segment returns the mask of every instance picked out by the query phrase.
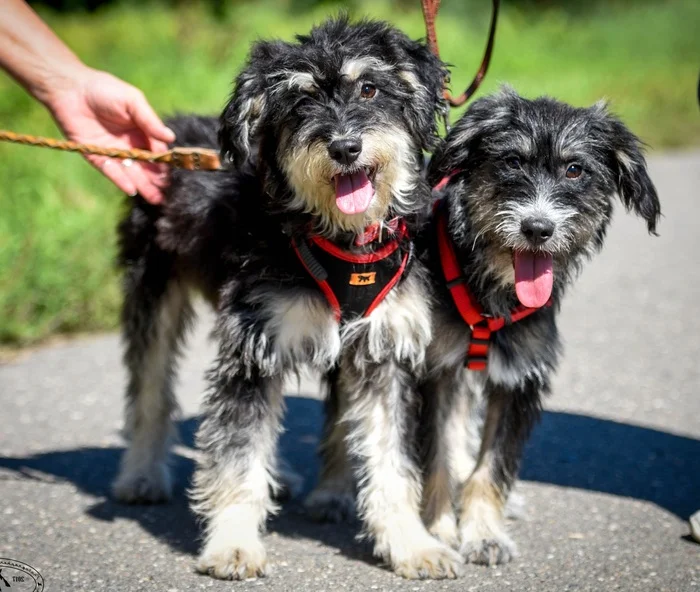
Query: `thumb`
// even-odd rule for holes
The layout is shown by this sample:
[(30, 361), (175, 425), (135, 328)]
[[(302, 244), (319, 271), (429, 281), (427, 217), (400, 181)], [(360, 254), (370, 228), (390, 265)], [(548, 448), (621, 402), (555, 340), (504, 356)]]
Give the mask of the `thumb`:
[(126, 108), (132, 119), (146, 136), (168, 143), (175, 141), (175, 133), (163, 124), (148, 102), (143, 94), (139, 91), (129, 103)]

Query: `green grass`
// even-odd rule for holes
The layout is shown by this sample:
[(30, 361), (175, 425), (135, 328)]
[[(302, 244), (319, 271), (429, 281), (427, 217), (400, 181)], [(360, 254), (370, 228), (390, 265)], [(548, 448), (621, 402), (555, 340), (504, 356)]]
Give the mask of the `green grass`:
[[(557, 8), (557, 3), (505, 3), (499, 27), (491, 70), (480, 93), (491, 91), (506, 80), (525, 95), (549, 94), (578, 105), (587, 105), (605, 96), (627, 123), (655, 150), (700, 144), (700, 116), (695, 98), (700, 50), (697, 24), (700, 20), (700, 3), (694, 0), (649, 0), (645, 2), (600, 2), (578, 10)], [(2, 144), (0, 158), (0, 343), (23, 345), (56, 333), (114, 328), (119, 302), (118, 278), (113, 263), (115, 255), (115, 225), (122, 201), (116, 189), (75, 155)], [(226, 14), (215, 16), (198, 2), (180, 2), (175, 9), (158, 4), (117, 4), (93, 14), (42, 12), (46, 19), (89, 65), (110, 71), (142, 88), (157, 111), (164, 114), (180, 111), (218, 113), (229, 93), (231, 80), (243, 61), (252, 40), (273, 36), (288, 39), (339, 10), (340, 5), (328, 4), (299, 12), (293, 9), (304, 2), (289, 0), (283, 2), (229, 3)], [(454, 64), (452, 88), (460, 91), (471, 79), (482, 56), (491, 3), (472, 0), (446, 0), (437, 25), (443, 59)], [(0, 128), (54, 136), (58, 133), (46, 113), (10, 80), (0, 74)], [(418, 0), (355, 2), (350, 13), (388, 19), (416, 38), (424, 35)]]

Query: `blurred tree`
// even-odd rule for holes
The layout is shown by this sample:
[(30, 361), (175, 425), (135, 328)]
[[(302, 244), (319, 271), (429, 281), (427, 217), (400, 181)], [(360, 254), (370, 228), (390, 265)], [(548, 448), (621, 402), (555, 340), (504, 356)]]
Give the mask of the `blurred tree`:
[[(59, 12), (91, 12), (101, 7), (116, 4), (137, 4), (142, 5), (144, 1), (138, 2), (134, 0), (28, 0), (31, 5), (42, 5), (50, 7)], [(178, 6), (196, 4), (209, 5), (213, 13), (220, 16), (226, 13), (227, 5), (242, 3), (242, 0), (149, 0), (154, 3)], [(337, 5), (339, 0), (279, 0), (280, 7), (297, 12), (304, 12), (325, 5)], [(419, 0), (397, 0), (397, 4), (401, 4), (415, 8), (419, 6)], [(343, 4), (350, 10), (357, 8), (360, 4), (359, 0), (346, 0)]]
[[(135, 0), (28, 0), (29, 4), (36, 6), (46, 6), (60, 12), (92, 12), (99, 8), (115, 4), (129, 5), (127, 4), (142, 5), (144, 1), (138, 2)], [(236, 2), (236, 0), (150, 0), (154, 3), (161, 4), (168, 4), (172, 6), (179, 6), (198, 3), (204, 5), (209, 5), (213, 13), (219, 16), (224, 14), (226, 9), (226, 5)]]
[(47, 0), (35, 1), (29, 0), (29, 4), (36, 6), (39, 5), (49, 6), (55, 10), (63, 12), (80, 11), (93, 11), (102, 5), (111, 3), (103, 0)]
[[(524, 9), (544, 10), (551, 9), (562, 9), (572, 12), (585, 13), (587, 9), (593, 6), (609, 6), (613, 5), (634, 7), (644, 3), (652, 3), (658, 0), (588, 0), (584, 3), (578, 0), (511, 0), (511, 4)], [(137, 4), (136, 0), (29, 0), (29, 4), (49, 6), (56, 10), (64, 12), (77, 11), (92, 11), (103, 6), (114, 4)], [(212, 10), (219, 15), (225, 13), (227, 5), (241, 2), (241, 0), (150, 0), (161, 4), (168, 3), (172, 5), (191, 4), (209, 4)], [(490, 0), (443, 0), (443, 9), (453, 11), (462, 12), (473, 9), (481, 10), (481, 5), (491, 6)], [(281, 6), (297, 11), (304, 11), (328, 4), (338, 4), (337, 0), (278, 0)], [(414, 9), (420, 7), (420, 0), (392, 0), (393, 5), (401, 9)], [(351, 10), (360, 6), (359, 0), (348, 0), (343, 3)]]

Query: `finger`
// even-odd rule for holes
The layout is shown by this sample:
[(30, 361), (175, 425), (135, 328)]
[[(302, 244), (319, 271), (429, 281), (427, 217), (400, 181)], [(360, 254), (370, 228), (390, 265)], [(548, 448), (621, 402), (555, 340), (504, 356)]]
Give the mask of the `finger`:
[(152, 183), (160, 189), (164, 189), (169, 183), (169, 174), (170, 170), (168, 166), (158, 163), (143, 162), (141, 165), (144, 171)]
[(85, 158), (98, 170), (118, 187), (120, 190), (129, 195), (136, 195), (137, 191), (137, 186), (132, 180), (124, 171), (117, 161), (103, 157), (90, 155)]
[(154, 182), (154, 178), (143, 167), (140, 163), (133, 163), (130, 167), (122, 167), (135, 186), (139, 194), (147, 201), (152, 204), (156, 205), (162, 202), (163, 197), (161, 188)]
[(147, 139), (150, 151), (158, 153), (164, 152), (168, 150), (168, 145), (164, 142), (151, 138)]
[(168, 143), (175, 141), (175, 136), (174, 132), (165, 126), (147, 101), (143, 94), (139, 92), (127, 105), (127, 109), (133, 120), (146, 136)]
[[(170, 170), (168, 166), (160, 163), (146, 162), (141, 162), (140, 165), (151, 182), (154, 185), (161, 191), (168, 185), (170, 179), (169, 174)], [(164, 142), (151, 138), (147, 138), (149, 150), (155, 153), (162, 153), (168, 151), (168, 146)]]
[[(170, 168), (166, 164), (157, 163), (143, 162), (142, 167), (151, 180), (154, 185), (161, 189), (165, 188), (168, 185)], [(168, 146), (159, 140), (149, 139), (149, 147), (151, 152), (160, 153), (168, 151)]]

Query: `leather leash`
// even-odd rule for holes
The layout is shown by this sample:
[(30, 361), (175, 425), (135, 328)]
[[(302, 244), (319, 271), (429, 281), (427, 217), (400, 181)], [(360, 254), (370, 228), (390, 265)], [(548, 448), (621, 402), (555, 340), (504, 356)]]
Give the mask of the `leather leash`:
[[(487, 72), (490, 62), (494, 44), (496, 28), (500, 4), (500, 0), (492, 0), (493, 7), (487, 44), (483, 58), (480, 67), (471, 83), (463, 93), (454, 98), (448, 90), (444, 90), (444, 98), (449, 102), (452, 107), (458, 107), (464, 105), (469, 98), (476, 92)], [(426, 34), (428, 45), (432, 52), (439, 58), (439, 49), (435, 27), (435, 23), (441, 0), (422, 0), (422, 6), (423, 14), (426, 26)]]

